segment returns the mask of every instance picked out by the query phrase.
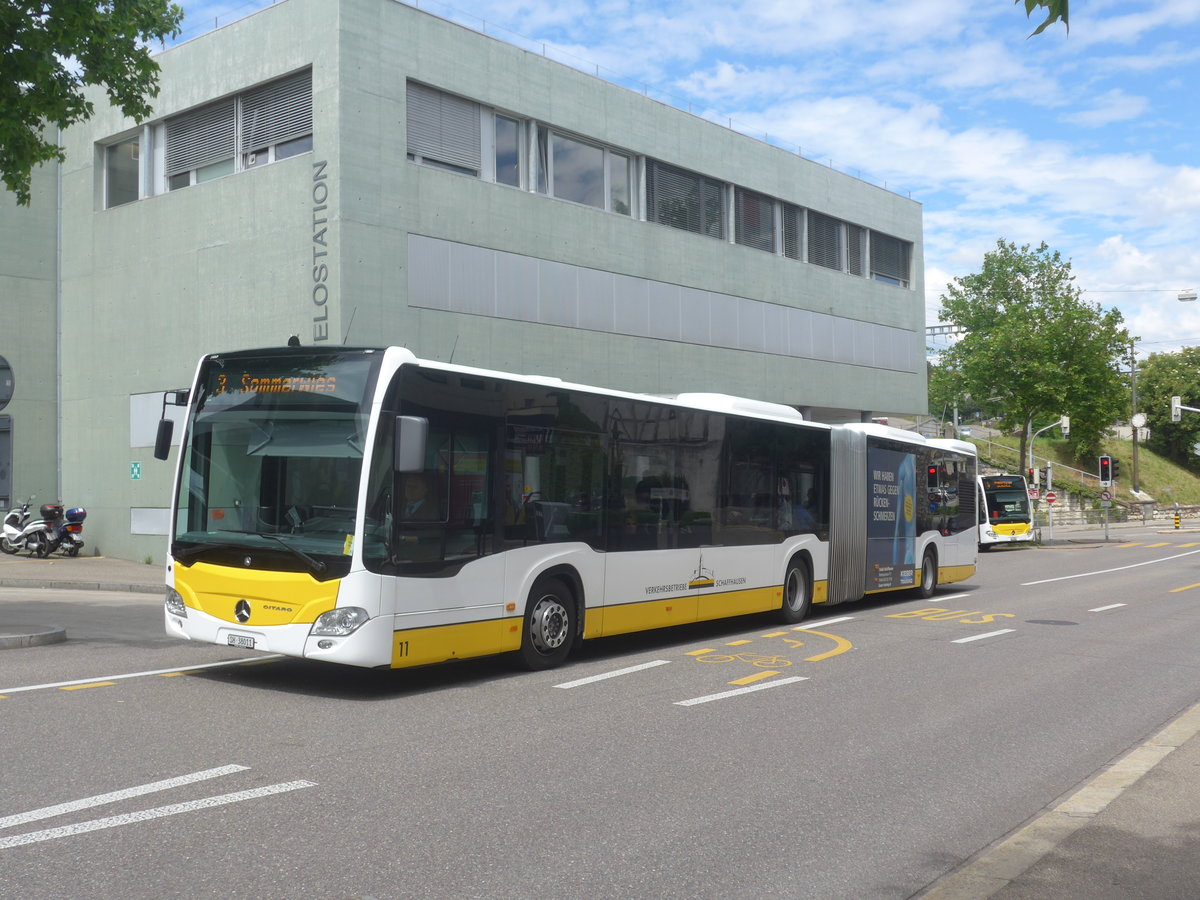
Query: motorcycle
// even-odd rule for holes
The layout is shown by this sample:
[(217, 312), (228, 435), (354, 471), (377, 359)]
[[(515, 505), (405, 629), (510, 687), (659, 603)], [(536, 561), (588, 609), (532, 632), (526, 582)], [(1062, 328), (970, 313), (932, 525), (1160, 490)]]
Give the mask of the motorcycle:
[(33, 497), (11, 510), (4, 519), (3, 532), (0, 536), (0, 552), (15, 554), (23, 550), (41, 558), (49, 556), (61, 543), (58, 532), (64, 516), (62, 504), (45, 504), (40, 507), (40, 518), (34, 520), (29, 513), (29, 507), (32, 501)]

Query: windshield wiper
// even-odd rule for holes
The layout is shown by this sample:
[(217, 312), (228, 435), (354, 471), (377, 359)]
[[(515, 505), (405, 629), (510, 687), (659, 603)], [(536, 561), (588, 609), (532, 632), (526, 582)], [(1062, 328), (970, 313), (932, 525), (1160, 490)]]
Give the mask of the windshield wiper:
[(172, 556), (178, 561), (185, 564), (189, 564), (200, 557), (216, 551), (243, 550), (240, 546), (229, 543), (206, 543), (187, 548), (178, 548), (172, 547)]
[(304, 562), (317, 573), (324, 573), (328, 567), (326, 563), (313, 557), (301, 550), (291, 545), (281, 537), (275, 534), (259, 533), (260, 537), (276, 541), (281, 546)]

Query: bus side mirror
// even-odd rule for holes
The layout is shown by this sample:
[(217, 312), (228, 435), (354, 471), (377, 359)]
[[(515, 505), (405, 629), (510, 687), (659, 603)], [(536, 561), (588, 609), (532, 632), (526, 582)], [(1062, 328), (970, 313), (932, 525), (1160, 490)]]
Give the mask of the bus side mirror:
[(165, 418), (160, 420), (157, 431), (154, 452), (155, 459), (164, 460), (168, 459), (173, 434), (174, 421)]
[(424, 469), (428, 427), (428, 420), (422, 417), (406, 416), (397, 416), (395, 423), (394, 460), (394, 471), (401, 473), (419, 472)]

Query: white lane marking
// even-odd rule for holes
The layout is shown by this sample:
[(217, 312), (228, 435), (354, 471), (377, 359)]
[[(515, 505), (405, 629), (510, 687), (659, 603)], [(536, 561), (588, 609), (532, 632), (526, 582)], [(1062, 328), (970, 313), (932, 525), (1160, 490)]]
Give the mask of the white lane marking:
[(1153, 560), (1146, 561), (1125, 566), (1089, 572), (1025, 583), (1019, 586), (1032, 586), (1079, 578), (1105, 574), (1121, 571), (1148, 565), (1161, 563), (1197, 554), (1200, 550), (1196, 550), (1185, 553)]
[(807, 677), (790, 677), (781, 680), (761, 683), (741, 688), (682, 701), (676, 701), (674, 705), (690, 706), (705, 703), (730, 697), (807, 680)]
[(920, 602), (937, 603), (960, 599), (970, 595), (966, 592), (962, 592), (960, 593), (942, 596), (934, 596), (926, 599)]
[(854, 616), (843, 616), (841, 617), (826, 619), (794, 627), (792, 631), (803, 631), (818, 628), (851, 620), (855, 618)]
[(166, 806), (29, 833), (0, 839), (0, 850), (85, 833), (228, 804), (314, 786), (313, 782), (298, 780)]
[(1094, 608), (1087, 611), (1092, 612), (1098, 612), (1105, 611), (1122, 607), (1128, 605), (1124, 603), (1116, 603), (1110, 605)]
[(0, 829), (60, 815), (155, 792), (162, 791), (237, 772), (249, 770), (247, 766), (232, 764), (176, 777), (38, 809), (28, 812), (0, 818)]
[(100, 676), (77, 680), (1, 689), (0, 696), (14, 693), (87, 684), (95, 682), (121, 680), (150, 676), (200, 670), (218, 667), (230, 666), (278, 658), (282, 658), (283, 654), (266, 654), (259, 656), (212, 663), (116, 675)]
[(996, 631), (990, 632), (965, 638), (954, 640), (953, 643), (961, 644), (984, 639), (1001, 635), (1015, 631), (1015, 629), (1004, 629)]
[(555, 685), (553, 687), (568, 689), (636, 672), (663, 665), (669, 664), (670, 660), (656, 660), (650, 662), (597, 675), (582, 678), (568, 682)]

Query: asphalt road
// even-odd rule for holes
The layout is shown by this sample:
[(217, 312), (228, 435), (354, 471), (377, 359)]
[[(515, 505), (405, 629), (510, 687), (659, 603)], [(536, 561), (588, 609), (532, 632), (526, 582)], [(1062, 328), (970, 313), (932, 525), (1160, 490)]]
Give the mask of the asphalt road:
[(868, 601), (821, 610), (796, 630), (757, 617), (591, 643), (555, 672), (524, 673), (497, 659), (400, 672), (362, 671), (180, 643), (163, 636), (158, 596), (0, 588), (6, 617), (31, 612), (68, 627), (68, 642), (0, 653), (0, 698), (5, 774), (0, 800), (0, 896), (21, 898), (392, 897), (911, 897), (1046, 808), (1200, 698), (1195, 632), (1200, 622), (1200, 543), (1148, 531), (1121, 535), (1139, 543), (983, 553), (975, 580), (941, 589), (931, 600)]

